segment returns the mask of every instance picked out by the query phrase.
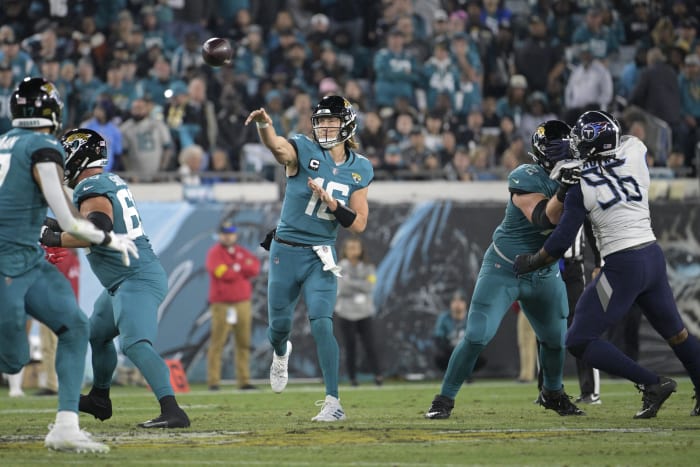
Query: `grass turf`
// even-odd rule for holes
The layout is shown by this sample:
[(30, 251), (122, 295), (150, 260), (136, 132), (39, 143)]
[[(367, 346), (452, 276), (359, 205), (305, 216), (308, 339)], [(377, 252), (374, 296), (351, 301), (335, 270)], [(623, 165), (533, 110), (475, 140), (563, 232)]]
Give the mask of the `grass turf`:
[[(151, 392), (141, 387), (114, 387), (112, 393), (114, 416), (103, 423), (84, 413), (80, 417), (81, 427), (112, 447), (109, 454), (73, 454), (52, 452), (43, 447), (43, 439), (55, 415), (56, 398), (30, 396), (10, 400), (4, 387), (0, 399), (0, 466), (38, 465), (161, 465), (184, 466), (215, 465), (288, 466), (541, 465), (551, 466), (594, 465), (688, 465), (700, 456), (700, 417), (688, 416), (693, 404), (691, 382), (679, 377), (679, 389), (664, 405), (654, 420), (634, 420), (632, 416), (641, 406), (641, 395), (625, 380), (603, 380), (602, 405), (582, 406), (588, 415), (580, 417), (563, 417), (532, 403), (538, 394), (535, 386), (506, 381), (478, 381), (461, 388), (451, 417), (446, 420), (427, 420), (422, 417), (440, 386), (440, 382), (388, 383), (379, 388), (369, 384), (357, 387), (341, 386), (341, 402), (349, 419), (327, 424), (309, 421), (320, 409), (313, 404), (324, 397), (321, 384), (290, 384), (282, 394), (273, 394), (267, 385), (256, 391), (240, 391), (225, 385), (220, 392), (211, 392), (201, 385), (194, 385), (190, 393), (176, 395), (192, 420), (191, 428), (178, 430), (146, 430), (135, 427), (137, 423), (156, 416), (160, 410)], [(565, 381), (571, 395), (576, 395), (574, 380)]]

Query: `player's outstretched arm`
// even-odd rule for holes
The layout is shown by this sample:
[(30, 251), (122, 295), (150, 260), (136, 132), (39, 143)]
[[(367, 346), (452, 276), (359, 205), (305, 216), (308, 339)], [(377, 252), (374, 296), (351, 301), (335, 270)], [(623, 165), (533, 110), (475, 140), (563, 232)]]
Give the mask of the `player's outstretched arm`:
[(283, 165), (290, 169), (296, 169), (297, 160), (298, 162), (296, 151), (286, 138), (276, 134), (271, 117), (267, 113), (264, 108), (260, 108), (251, 112), (245, 121), (245, 125), (255, 122), (261, 142), (270, 150), (277, 161)]

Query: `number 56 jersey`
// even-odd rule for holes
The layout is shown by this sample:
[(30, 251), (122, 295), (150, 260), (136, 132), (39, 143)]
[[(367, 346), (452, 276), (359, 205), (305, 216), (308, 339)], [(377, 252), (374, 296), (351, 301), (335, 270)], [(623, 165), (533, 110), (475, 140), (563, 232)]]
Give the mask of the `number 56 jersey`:
[(281, 217), (277, 230), (278, 237), (288, 240), (311, 245), (332, 245), (336, 241), (339, 224), (326, 205), (307, 187), (307, 179), (311, 178), (337, 200), (347, 206), (352, 193), (368, 186), (374, 177), (373, 167), (368, 159), (350, 150), (344, 163), (336, 164), (330, 153), (306, 136), (297, 133), (289, 141), (296, 149), (298, 160), (298, 170), (296, 175), (288, 177)]
[(590, 160), (582, 168), (581, 188), (584, 206), (590, 217), (597, 243), (603, 257), (615, 252), (651, 241), (656, 239), (652, 229), (648, 201), (648, 194), (650, 183), (650, 177), (646, 161), (647, 148), (638, 138), (631, 136), (624, 136), (617, 150), (615, 157), (599, 162)]
[(73, 195), (73, 203), (79, 209), (82, 202), (91, 197), (103, 196), (109, 199), (113, 210), (113, 232), (121, 234), (128, 234), (129, 238), (133, 240), (138, 248), (139, 258), (130, 258), (131, 263), (129, 267), (123, 266), (121, 253), (99, 245), (91, 246), (88, 250), (87, 258), (93, 271), (105, 288), (110, 289), (118, 285), (125, 279), (151, 263), (158, 260), (143, 229), (141, 220), (132, 195), (126, 183), (119, 176), (109, 173), (101, 173), (82, 180), (75, 188)]

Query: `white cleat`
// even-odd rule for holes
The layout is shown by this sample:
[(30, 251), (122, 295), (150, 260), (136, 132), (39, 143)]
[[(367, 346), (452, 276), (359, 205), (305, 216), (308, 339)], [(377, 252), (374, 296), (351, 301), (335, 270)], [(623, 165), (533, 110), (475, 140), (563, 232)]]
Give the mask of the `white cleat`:
[(110, 449), (107, 445), (93, 440), (88, 432), (81, 430), (77, 425), (69, 424), (52, 424), (48, 426), (50, 430), (45, 439), (45, 447), (57, 451), (83, 453), (108, 453)]
[(280, 393), (285, 389), (288, 382), (288, 366), (289, 356), (292, 350), (292, 345), (291, 341), (287, 341), (287, 348), (284, 356), (279, 356), (273, 351), (273, 360), (270, 369), (270, 382), (273, 392)]
[(324, 401), (317, 401), (316, 406), (322, 406), (321, 410), (318, 415), (317, 415), (311, 419), (312, 421), (329, 422), (344, 420), (346, 419), (346, 417), (339, 400), (333, 396), (327, 395)]

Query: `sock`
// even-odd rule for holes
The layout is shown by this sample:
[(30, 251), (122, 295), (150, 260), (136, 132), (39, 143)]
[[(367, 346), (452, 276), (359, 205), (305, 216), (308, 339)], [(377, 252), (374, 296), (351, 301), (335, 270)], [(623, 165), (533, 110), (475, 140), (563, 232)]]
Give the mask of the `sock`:
[(172, 413), (178, 411), (179, 407), (178, 403), (173, 395), (167, 395), (158, 400), (161, 407), (161, 414)]
[(676, 355), (683, 364), (687, 371), (696, 391), (700, 390), (700, 344), (694, 336), (689, 334), (687, 339), (681, 344), (671, 347)]
[(645, 385), (656, 384), (659, 380), (657, 375), (642, 367), (627, 356), (611, 343), (599, 339), (590, 342), (587, 347), (583, 355), (583, 360), (593, 367), (611, 374), (623, 377), (635, 383)]
[(104, 389), (93, 386), (91, 389), (89, 394), (103, 399), (109, 399), (110, 392), (109, 388)]
[(465, 380), (471, 376), (478, 357), (485, 347), (483, 344), (472, 343), (462, 339), (452, 352), (443, 380), (441, 391), (441, 395), (454, 399)]
[(18, 394), (23, 394), (22, 387), (23, 378), (24, 370), (24, 366), (18, 373), (14, 374), (8, 374), (7, 377), (9, 389), (11, 395)]
[(316, 343), (318, 360), (321, 368), (326, 390), (326, 394), (338, 398), (339, 358), (339, 348), (333, 332), (332, 322), (330, 318), (318, 318), (311, 320), (311, 332)]
[(170, 383), (170, 373), (168, 368), (161, 356), (155, 351), (150, 343), (146, 341), (139, 341), (128, 348), (124, 352), (127, 356), (141, 372), (159, 401), (165, 396), (173, 396), (174, 392)]
[(113, 375), (117, 365), (117, 353), (116, 348), (112, 340), (100, 343), (91, 340), (93, 376), (93, 387), (105, 389), (109, 389), (111, 385)]
[(291, 329), (291, 320), (283, 319), (277, 319), (274, 323), (286, 330), (278, 330), (268, 327), (267, 334), (270, 342), (276, 355), (280, 356), (284, 356), (286, 352), (289, 333), (288, 329)]
[(64, 411), (62, 410), (57, 412), (56, 419), (56, 425), (69, 425), (78, 426), (78, 413), (71, 411)]
[(540, 345), (539, 357), (541, 363), (543, 378), (543, 388), (550, 392), (558, 392), (562, 390), (563, 386), (563, 366), (566, 352), (564, 347), (554, 348), (550, 347), (543, 342)]

